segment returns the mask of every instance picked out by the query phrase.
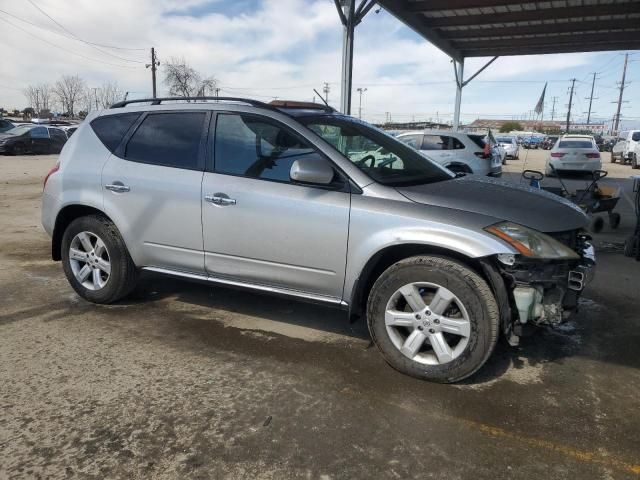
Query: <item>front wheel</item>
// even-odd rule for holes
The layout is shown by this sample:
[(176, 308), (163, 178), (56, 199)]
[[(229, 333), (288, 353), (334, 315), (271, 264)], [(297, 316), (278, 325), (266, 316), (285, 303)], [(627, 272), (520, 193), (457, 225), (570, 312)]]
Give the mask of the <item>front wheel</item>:
[(92, 215), (78, 218), (71, 222), (65, 231), (62, 240), (62, 259), (64, 272), (70, 284), (79, 295), (90, 302), (102, 304), (110, 304), (128, 295), (135, 286), (137, 278), (137, 270), (116, 227), (110, 220), (100, 215)]
[(499, 320), (498, 306), (490, 288), (480, 276), (464, 265), (448, 258), (432, 256), (414, 256), (398, 262), (387, 269), (376, 281), (369, 295), (367, 307), (367, 322), (372, 338), (389, 364), (400, 372), (419, 378), (442, 383), (449, 383), (459, 381), (471, 375), (481, 368), (491, 354), (497, 341)]

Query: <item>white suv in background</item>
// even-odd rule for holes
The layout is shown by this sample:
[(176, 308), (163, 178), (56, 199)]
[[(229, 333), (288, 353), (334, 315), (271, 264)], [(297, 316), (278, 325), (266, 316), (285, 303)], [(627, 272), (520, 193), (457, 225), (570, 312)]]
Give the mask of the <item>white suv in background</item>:
[(552, 176), (559, 171), (584, 172), (592, 172), (602, 169), (601, 155), (593, 137), (588, 135), (563, 135), (556, 143), (550, 151), (545, 171), (547, 176)]
[(617, 141), (612, 150), (611, 160), (614, 164), (617, 159), (622, 163), (630, 162), (634, 168), (638, 168), (638, 153), (640, 153), (640, 130), (629, 130), (620, 132)]
[(399, 135), (396, 138), (418, 150), (430, 159), (456, 173), (460, 172), (488, 176), (500, 177), (502, 173), (502, 158), (497, 148), (491, 148), (487, 146), (483, 135), (469, 134), (460, 132), (446, 131), (426, 130), (422, 131), (405, 132)]

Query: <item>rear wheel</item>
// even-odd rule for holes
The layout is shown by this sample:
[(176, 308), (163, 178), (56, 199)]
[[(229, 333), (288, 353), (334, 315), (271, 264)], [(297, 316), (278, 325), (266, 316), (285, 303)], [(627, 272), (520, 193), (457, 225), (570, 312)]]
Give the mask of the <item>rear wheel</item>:
[(456, 261), (441, 257), (427, 256), (416, 256), (401, 261), (388, 268), (376, 281), (370, 293), (367, 308), (367, 318), (370, 334), (386, 361), (394, 368), (408, 375), (436, 382), (447, 383), (459, 381), (475, 373), (486, 361), (494, 349), (498, 335), (499, 313), (495, 299), (487, 283), (472, 270)]
[(631, 157), (631, 165), (633, 169), (638, 169), (640, 166), (638, 163), (638, 158), (636, 154), (634, 152)]
[(112, 303), (126, 296), (135, 286), (137, 278), (137, 270), (115, 225), (105, 217), (98, 215), (93, 215), (77, 218), (67, 228), (62, 239), (62, 259), (64, 272), (70, 284), (79, 295), (87, 300), (95, 303), (106, 304)]

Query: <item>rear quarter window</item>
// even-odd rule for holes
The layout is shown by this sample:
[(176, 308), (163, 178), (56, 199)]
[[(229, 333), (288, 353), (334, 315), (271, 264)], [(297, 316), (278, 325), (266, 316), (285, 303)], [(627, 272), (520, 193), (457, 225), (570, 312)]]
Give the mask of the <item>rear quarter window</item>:
[(113, 153), (121, 142), (123, 137), (140, 116), (141, 112), (132, 112), (123, 114), (111, 115), (99, 117), (91, 122), (92, 129), (104, 145)]

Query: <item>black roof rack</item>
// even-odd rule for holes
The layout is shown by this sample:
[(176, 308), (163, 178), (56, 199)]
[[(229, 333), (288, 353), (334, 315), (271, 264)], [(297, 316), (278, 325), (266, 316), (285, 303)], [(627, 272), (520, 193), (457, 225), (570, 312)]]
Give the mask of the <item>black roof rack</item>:
[(193, 97), (174, 97), (152, 98), (127, 100), (115, 103), (109, 108), (121, 108), (127, 105), (135, 103), (149, 103), (152, 105), (159, 105), (163, 102), (170, 101), (196, 101), (200, 100), (215, 101), (231, 101), (245, 103), (253, 106), (265, 108), (273, 110), (274, 106), (268, 104), (263, 102), (251, 99), (236, 97), (226, 97), (204, 96), (195, 96)]
[(152, 105), (159, 105), (163, 102), (170, 101), (227, 101), (243, 103), (257, 107), (265, 108), (270, 110), (293, 109), (316, 109), (331, 113), (336, 112), (332, 107), (310, 102), (289, 101), (277, 100), (267, 103), (256, 100), (238, 97), (193, 96), (195, 97), (173, 97), (153, 98), (135, 99), (118, 102), (113, 104), (110, 108), (121, 108), (127, 105), (137, 103), (148, 103)]

